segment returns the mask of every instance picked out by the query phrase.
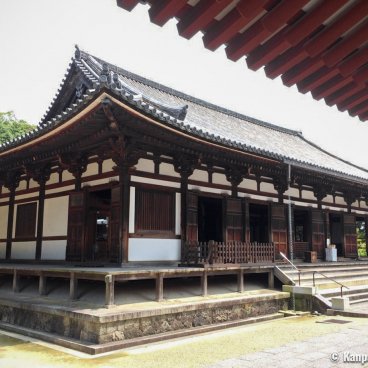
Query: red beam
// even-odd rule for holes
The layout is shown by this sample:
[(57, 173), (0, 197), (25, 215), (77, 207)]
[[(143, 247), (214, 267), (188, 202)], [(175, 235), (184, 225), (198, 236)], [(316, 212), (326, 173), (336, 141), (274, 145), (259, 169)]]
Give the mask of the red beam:
[(324, 62), (327, 66), (331, 67), (335, 65), (354, 50), (359, 48), (362, 44), (366, 42), (368, 38), (368, 21), (352, 34), (346, 37), (330, 50), (325, 53), (323, 57)]
[(338, 68), (340, 72), (343, 76), (347, 76), (351, 74), (356, 70), (368, 62), (368, 46), (365, 47), (358, 51), (349, 58), (339, 65)]
[(178, 31), (180, 35), (188, 39), (190, 39), (196, 33), (200, 30), (206, 28), (215, 17), (226, 7), (233, 1), (231, 0), (202, 0), (195, 6), (190, 8), (181, 18), (177, 25)]
[(367, 16), (368, 10), (368, 1), (362, 0), (357, 3), (351, 8), (347, 11), (340, 15), (340, 17), (331, 25), (327, 26), (327, 28), (321, 32), (315, 37), (305, 45), (307, 53), (312, 57), (316, 56), (322, 52), (342, 35), (356, 25), (360, 21)]
[(311, 33), (317, 29), (323, 21), (324, 21), (337, 11), (337, 10), (349, 0), (336, 0), (334, 1), (323, 1), (309, 12), (304, 15), (301, 19), (291, 26), (287, 27), (284, 32), (278, 32), (272, 39), (261, 45), (248, 56), (247, 61), (248, 67), (253, 70), (257, 70), (291, 47), (296, 45), (304, 39)]
[(340, 74), (338, 70), (334, 68), (328, 68), (324, 66), (314, 73), (303, 80), (297, 84), (298, 88), (298, 90), (302, 93), (306, 93), (313, 89), (314, 89), (338, 74)]
[(188, 0), (163, 0), (161, 1), (157, 1), (153, 2), (149, 11), (150, 18), (152, 22), (162, 27), (168, 20), (176, 15), (186, 4)]
[(131, 11), (139, 2), (139, 0), (117, 0), (117, 5), (122, 8), (128, 11)]
[(365, 88), (361, 86), (357, 86), (356, 83), (352, 82), (350, 83), (340, 90), (329, 96), (325, 98), (326, 103), (329, 107), (335, 104), (338, 104), (343, 101), (347, 98)]
[(288, 86), (290, 86), (302, 80), (308, 76), (315, 72), (324, 66), (322, 60), (318, 57), (311, 59), (309, 58), (304, 60), (304, 61), (293, 67), (285, 73), (282, 76), (283, 83)]
[(368, 112), (368, 101), (364, 101), (353, 109), (349, 109), (349, 114), (352, 116), (356, 116), (362, 114), (366, 112)]
[(251, 21), (259, 16), (263, 12), (265, 11), (265, 6), (268, 2), (268, 0), (243, 0), (231, 11), (223, 18), (219, 21), (215, 22), (207, 31), (204, 36), (203, 40), (205, 47), (213, 51), (217, 49), (220, 45), (225, 44), (233, 37)]
[(356, 93), (345, 100), (338, 105), (338, 109), (341, 111), (346, 111), (344, 110), (350, 109), (357, 105), (366, 100), (368, 100), (368, 88), (366, 88), (360, 91), (361, 92)]
[(353, 76), (353, 78), (357, 85), (363, 85), (368, 84), (368, 65), (366, 65), (366, 66), (358, 70)]
[(306, 59), (307, 55), (308, 56), (304, 49), (303, 45), (299, 45), (295, 47), (288, 50), (274, 60), (265, 67), (266, 74), (269, 78), (273, 79), (282, 74), (294, 66)]
[(229, 43), (225, 50), (229, 59), (236, 61), (253, 50), (268, 37), (283, 26), (300, 11), (300, 9), (310, 0), (294, 0), (291, 2), (282, 2), (274, 8), (247, 30), (243, 33), (233, 38)]
[(365, 113), (360, 115), (359, 117), (362, 122), (363, 120), (363, 122), (368, 120), (368, 112)]
[(334, 93), (339, 90), (340, 90), (349, 83), (353, 81), (351, 77), (345, 78), (339, 75), (337, 75), (325, 83), (315, 89), (311, 91), (313, 97), (317, 100), (328, 96)]

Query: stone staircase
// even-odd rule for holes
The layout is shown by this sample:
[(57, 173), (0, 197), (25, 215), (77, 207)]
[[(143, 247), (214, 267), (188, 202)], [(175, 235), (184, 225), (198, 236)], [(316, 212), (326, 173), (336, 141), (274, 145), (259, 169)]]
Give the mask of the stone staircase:
[[(343, 285), (343, 295), (349, 297), (350, 306), (368, 302), (368, 261), (322, 263), (313, 264), (295, 264), (300, 271), (300, 286), (313, 286), (313, 273), (314, 275), (314, 284), (317, 288), (320, 295), (330, 302), (332, 297), (337, 297), (341, 295), (341, 287), (337, 282)], [(299, 285), (299, 272), (288, 265), (279, 265), (275, 271), (275, 276), (279, 278), (284, 284), (292, 284)]]

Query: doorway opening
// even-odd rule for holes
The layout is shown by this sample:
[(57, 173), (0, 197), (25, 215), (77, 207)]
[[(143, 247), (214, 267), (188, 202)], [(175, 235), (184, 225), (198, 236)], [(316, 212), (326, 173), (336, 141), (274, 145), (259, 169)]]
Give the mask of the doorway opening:
[(331, 240), (331, 244), (335, 244), (337, 251), (337, 256), (341, 257), (344, 256), (343, 243), (343, 229), (342, 218), (341, 214), (337, 214), (331, 213), (329, 215), (330, 230)]
[(222, 199), (218, 198), (208, 197), (198, 197), (198, 242), (207, 242), (213, 240), (219, 242), (223, 242), (223, 204)]
[(294, 212), (294, 220), (293, 224), (294, 226), (293, 230), (294, 238), (294, 254), (296, 258), (304, 258), (304, 253), (310, 250), (310, 219), (309, 210), (295, 209)]
[(367, 245), (366, 238), (367, 240), (366, 227), (366, 222), (364, 217), (357, 217), (356, 219), (356, 223), (357, 243), (357, 252), (359, 257), (365, 257), (368, 255), (367, 252)]
[(269, 207), (266, 205), (257, 204), (249, 203), (249, 215), (250, 237), (250, 241), (254, 242), (269, 243)]
[(86, 246), (85, 259), (91, 261), (104, 262), (109, 261), (110, 253), (110, 229), (111, 207), (111, 189), (105, 189), (101, 190), (91, 191), (89, 194), (87, 218), (87, 227)]

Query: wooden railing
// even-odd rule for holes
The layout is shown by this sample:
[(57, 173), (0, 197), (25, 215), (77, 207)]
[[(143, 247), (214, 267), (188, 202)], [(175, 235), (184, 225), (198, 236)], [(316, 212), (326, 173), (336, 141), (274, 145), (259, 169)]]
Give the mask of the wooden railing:
[(240, 242), (236, 241), (226, 242), (214, 242), (216, 241), (202, 242), (192, 241), (185, 244), (183, 264), (195, 265), (204, 264), (233, 264), (256, 263), (273, 263), (275, 260), (275, 248), (274, 243)]

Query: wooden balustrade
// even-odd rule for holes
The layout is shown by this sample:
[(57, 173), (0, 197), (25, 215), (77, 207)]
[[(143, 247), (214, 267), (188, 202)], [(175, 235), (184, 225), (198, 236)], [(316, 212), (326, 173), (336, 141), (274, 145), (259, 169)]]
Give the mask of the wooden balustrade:
[(218, 242), (212, 241), (206, 242), (190, 241), (185, 244), (185, 249), (183, 263), (188, 265), (225, 264), (263, 263), (273, 263), (275, 260), (275, 248), (274, 243), (242, 242), (237, 241), (223, 242)]

